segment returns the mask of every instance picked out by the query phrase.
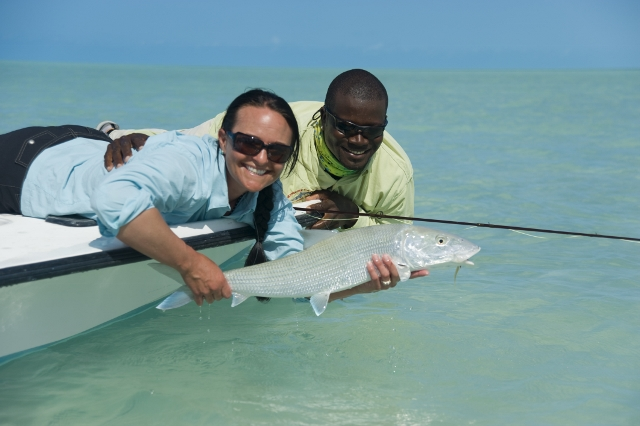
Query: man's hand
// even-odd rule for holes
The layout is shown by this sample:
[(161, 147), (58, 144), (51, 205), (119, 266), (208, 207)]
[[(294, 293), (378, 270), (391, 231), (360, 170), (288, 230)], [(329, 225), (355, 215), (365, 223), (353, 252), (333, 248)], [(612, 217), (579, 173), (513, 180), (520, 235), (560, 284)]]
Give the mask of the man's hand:
[(126, 135), (112, 141), (107, 148), (104, 157), (104, 165), (107, 170), (110, 171), (114, 168), (118, 168), (125, 164), (132, 157), (132, 148), (138, 151), (143, 148), (149, 136), (139, 133), (131, 133), (133, 134)]
[[(370, 281), (349, 289), (334, 293), (330, 295), (329, 301), (340, 299), (357, 294), (371, 293), (395, 287), (400, 280), (399, 274), (395, 265), (389, 255), (378, 256), (374, 254), (371, 261), (367, 263), (366, 267), (371, 277)], [(428, 270), (420, 270), (411, 272), (410, 279), (426, 276), (429, 274)]]
[(359, 211), (358, 206), (351, 200), (335, 192), (327, 190), (319, 190), (306, 197), (306, 201), (315, 200), (321, 201), (308, 207), (320, 210), (335, 210), (347, 213), (325, 213), (322, 219), (310, 227), (310, 229), (326, 229), (333, 230), (341, 227), (347, 229), (353, 226), (356, 222), (358, 217), (357, 214)]

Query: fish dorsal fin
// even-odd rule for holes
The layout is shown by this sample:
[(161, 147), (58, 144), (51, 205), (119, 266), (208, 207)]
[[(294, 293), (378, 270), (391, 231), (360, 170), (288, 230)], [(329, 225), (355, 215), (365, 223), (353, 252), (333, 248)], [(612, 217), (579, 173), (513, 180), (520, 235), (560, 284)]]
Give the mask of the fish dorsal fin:
[(177, 282), (182, 285), (184, 285), (184, 281), (183, 281), (182, 277), (178, 271), (166, 265), (159, 263), (152, 262), (147, 265), (157, 272)]
[(320, 316), (325, 310), (327, 306), (329, 297), (330, 295), (330, 291), (314, 294), (310, 299), (310, 303), (315, 312), (317, 316)]
[(178, 308), (187, 304), (191, 302), (193, 298), (191, 291), (176, 291), (169, 296), (160, 303), (156, 308), (164, 311), (169, 309), (173, 309)]
[(232, 302), (231, 306), (234, 307), (245, 301), (249, 296), (247, 296), (234, 292), (232, 292)]
[(307, 249), (312, 246), (320, 242), (337, 235), (339, 233), (329, 230), (312, 230), (304, 229), (300, 231), (300, 233), (304, 240), (304, 249)]

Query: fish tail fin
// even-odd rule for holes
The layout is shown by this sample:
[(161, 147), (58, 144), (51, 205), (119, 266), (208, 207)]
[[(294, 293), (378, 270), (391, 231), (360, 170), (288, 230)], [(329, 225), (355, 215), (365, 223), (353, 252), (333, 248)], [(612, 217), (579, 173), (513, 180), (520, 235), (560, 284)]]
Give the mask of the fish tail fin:
[(164, 311), (166, 310), (178, 308), (187, 304), (193, 300), (192, 295), (184, 291), (176, 291), (162, 301), (156, 308)]
[(249, 296), (247, 296), (234, 292), (232, 294), (232, 302), (231, 306), (234, 307), (245, 301)]

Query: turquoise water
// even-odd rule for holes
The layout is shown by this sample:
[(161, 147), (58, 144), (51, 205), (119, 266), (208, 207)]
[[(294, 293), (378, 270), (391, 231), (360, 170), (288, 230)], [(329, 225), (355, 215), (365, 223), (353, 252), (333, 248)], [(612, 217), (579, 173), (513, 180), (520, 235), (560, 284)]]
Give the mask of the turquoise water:
[[(0, 424), (533, 424), (640, 424), (640, 243), (542, 234), (525, 235), (511, 231), (436, 225), (481, 245), (474, 267), (464, 268), (453, 282), (453, 270), (435, 270), (429, 277), (405, 283), (392, 290), (332, 303), (320, 318), (306, 305), (278, 299), (266, 305), (248, 302), (232, 310), (226, 301), (200, 309), (192, 305), (164, 313), (154, 309), (0, 366)], [(416, 216), (640, 237), (640, 71), (501, 72), (497, 71), (383, 71), (376, 72), (390, 92), (389, 129), (409, 154), (416, 172)], [(246, 87), (269, 87), (289, 100), (322, 99), (327, 85), (340, 70), (246, 69), (38, 64), (0, 62), (0, 133), (23, 126), (74, 123), (93, 126), (103, 119), (113, 119), (125, 127), (188, 128), (214, 116)]]

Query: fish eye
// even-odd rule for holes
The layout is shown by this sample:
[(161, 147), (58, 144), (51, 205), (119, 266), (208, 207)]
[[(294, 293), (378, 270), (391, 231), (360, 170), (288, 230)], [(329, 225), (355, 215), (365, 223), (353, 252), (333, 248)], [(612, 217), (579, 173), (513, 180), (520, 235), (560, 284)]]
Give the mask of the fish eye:
[(448, 241), (447, 237), (443, 236), (436, 236), (436, 245), (441, 246), (446, 245), (446, 244)]

